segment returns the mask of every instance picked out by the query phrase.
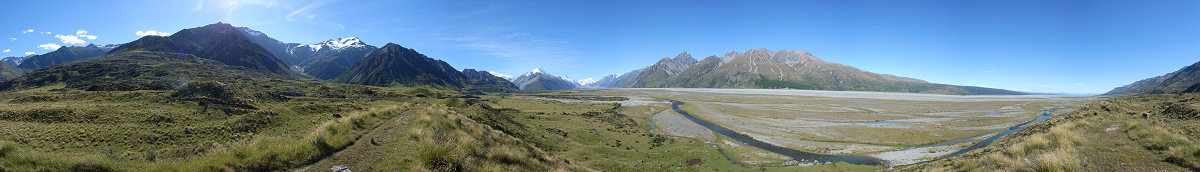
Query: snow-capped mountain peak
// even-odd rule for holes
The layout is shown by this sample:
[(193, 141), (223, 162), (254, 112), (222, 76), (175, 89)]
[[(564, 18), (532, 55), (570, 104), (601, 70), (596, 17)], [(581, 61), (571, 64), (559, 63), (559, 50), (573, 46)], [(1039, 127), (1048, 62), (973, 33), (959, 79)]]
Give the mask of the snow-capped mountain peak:
[(578, 83), (578, 81), (568, 78), (570, 77), (555, 75), (551, 74), (545, 71), (539, 67), (538, 67), (529, 72), (524, 74), (520, 77), (517, 77), (517, 78), (533, 76), (534, 75), (544, 75), (551, 76), (556, 78), (574, 83)]
[(554, 75), (538, 67), (527, 73), (525, 73), (510, 81), (522, 90), (528, 91), (549, 90), (566, 90), (575, 89), (580, 87), (580, 81), (590, 82), (591, 79), (579, 80), (574, 80), (564, 76)]
[(296, 48), (302, 47), (306, 47), (310, 49), (312, 53), (319, 52), (323, 49), (337, 50), (341, 50), (347, 48), (359, 48), (368, 46), (366, 44), (356, 37), (346, 37), (342, 38), (332, 39), (315, 44), (307, 45), (295, 45)]
[(587, 79), (578, 80), (574, 81), (579, 85), (589, 85), (598, 81), (599, 80), (597, 80), (593, 78), (585, 78)]
[(356, 37), (348, 37), (344, 38), (332, 39), (321, 43), (319, 44), (327, 46), (330, 48), (337, 49), (341, 49), (349, 47), (362, 47), (366, 46), (366, 44)]
[(542, 67), (538, 67), (536, 68), (535, 68), (530, 72), (524, 74), (521, 76), (530, 76), (536, 74), (549, 74), (540, 68)]
[(492, 71), (487, 71), (488, 73), (498, 77), (504, 78), (505, 79), (511, 81), (515, 79), (516, 78), (512, 75), (505, 74)]

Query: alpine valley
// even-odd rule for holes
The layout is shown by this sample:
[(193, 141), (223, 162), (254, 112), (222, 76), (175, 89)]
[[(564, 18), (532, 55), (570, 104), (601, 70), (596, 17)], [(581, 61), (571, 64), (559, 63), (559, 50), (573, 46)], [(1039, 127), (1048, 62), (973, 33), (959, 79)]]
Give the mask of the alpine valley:
[[(0, 171), (1059, 171), (1194, 171), (1200, 169), (1200, 100), (1200, 62), (1161, 76), (1139, 81), (1097, 96), (1067, 96), (935, 83), (919, 79), (872, 72), (820, 59), (808, 51), (752, 49), (696, 58), (686, 51), (629, 72), (593, 79), (576, 80), (538, 68), (515, 77), (484, 69), (455, 68), (437, 51), (420, 51), (384, 38), (338, 37), (315, 43), (286, 43), (254, 29), (219, 22), (160, 35), (149, 34), (121, 44), (60, 47), (47, 53), (4, 58), (0, 64)], [(465, 46), (492, 48), (505, 46), (480, 43)], [(503, 38), (520, 38), (523, 34), (509, 34)], [(296, 15), (319, 4), (298, 9)]]

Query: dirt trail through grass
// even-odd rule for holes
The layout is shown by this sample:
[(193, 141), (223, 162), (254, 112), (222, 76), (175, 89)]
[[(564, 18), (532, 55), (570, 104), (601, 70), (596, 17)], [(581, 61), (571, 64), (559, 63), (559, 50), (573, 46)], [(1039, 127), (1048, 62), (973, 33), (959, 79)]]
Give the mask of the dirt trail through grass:
[(390, 119), (376, 128), (363, 135), (348, 147), (305, 166), (291, 171), (329, 171), (329, 168), (335, 165), (339, 165), (353, 169), (367, 164), (371, 164), (375, 161), (380, 160), (376, 157), (382, 157), (381, 153), (381, 149), (391, 146), (399, 146), (394, 144), (398, 143), (403, 135), (402, 133), (406, 131), (408, 122), (412, 119), (413, 115), (405, 114)]

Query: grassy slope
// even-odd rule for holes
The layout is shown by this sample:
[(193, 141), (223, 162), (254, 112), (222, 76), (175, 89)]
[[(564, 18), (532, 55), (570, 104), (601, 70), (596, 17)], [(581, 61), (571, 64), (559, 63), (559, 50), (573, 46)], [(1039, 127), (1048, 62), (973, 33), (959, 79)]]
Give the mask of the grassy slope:
[[(198, 170), (239, 171), (278, 170), (298, 167), (312, 162), (354, 143), (360, 135), (415, 106), (425, 107), (457, 93), (419, 88), (387, 88), (279, 79), (194, 57), (174, 58), (173, 54), (139, 51), (127, 51), (107, 56), (54, 66), (5, 84), (10, 90), (0, 94), (0, 154), (0, 171), (56, 171), (90, 169), (125, 171), (140, 170)], [(554, 169), (538, 166), (521, 166), (514, 169), (527, 170)], [(466, 138), (505, 138), (491, 135), (470, 135)], [(508, 158), (524, 161), (531, 159), (519, 154)], [(444, 143), (457, 140), (435, 142)]]
[(903, 168), (907, 170), (952, 171), (989, 171), (994, 170), (1023, 171), (1175, 171), (1200, 170), (1200, 147), (1196, 144), (1200, 136), (1200, 118), (1197, 114), (1198, 102), (1194, 101), (1200, 94), (1162, 95), (1142, 95), (1095, 101), (1086, 105), (1078, 111), (1063, 118), (1054, 118), (1036, 123), (1029, 128), (1005, 137), (987, 147), (970, 152), (959, 157)]
[(1109, 95), (1144, 94), (1182, 93), (1183, 92), (1196, 92), (1200, 87), (1200, 80), (1195, 80), (1200, 77), (1200, 61), (1170, 73), (1160, 76), (1145, 79), (1120, 87), (1116, 88), (1104, 94)]
[(0, 64), (0, 81), (5, 81), (18, 77), (23, 74), (25, 73), (24, 70), (18, 68), (6, 62), (2, 64)]
[[(29, 171), (78, 169), (82, 167), (125, 171), (137, 169), (179, 170), (183, 169), (236, 170), (256, 170), (275, 169), (298, 165), (347, 145), (368, 126), (379, 119), (392, 115), (396, 105), (382, 106), (384, 102), (373, 103), (366, 110), (352, 109), (337, 111), (343, 117), (335, 119), (327, 113), (298, 113), (294, 111), (315, 106), (337, 107), (337, 103), (327, 104), (317, 101), (301, 101), (296, 105), (265, 105), (281, 107), (269, 110), (257, 111), (249, 115), (228, 116), (222, 119), (197, 120), (193, 117), (207, 114), (186, 112), (195, 109), (184, 107), (157, 107), (153, 105), (135, 101), (128, 104), (107, 104), (97, 101), (96, 106), (111, 106), (120, 107), (107, 110), (87, 110), (92, 111), (107, 111), (100, 114), (133, 114), (133, 108), (159, 110), (171, 116), (150, 116), (141, 121), (111, 121), (112, 124), (96, 124), (92, 121), (82, 122), (48, 122), (3, 121), (7, 126), (1, 130), (11, 137), (3, 140), (18, 140), (19, 142), (4, 142), (2, 147), (7, 150), (1, 154), (0, 168), (8, 170)], [(89, 113), (71, 113), (65, 118), (83, 120), (97, 116)], [(254, 115), (268, 113), (277, 115)]]
[[(726, 159), (717, 149), (703, 141), (690, 138), (667, 136), (652, 130), (646, 120), (617, 113), (621, 108), (614, 104), (588, 103), (567, 103), (544, 100), (510, 99), (497, 99), (493, 101), (497, 107), (512, 107), (517, 111), (506, 111), (510, 116), (528, 129), (526, 140), (535, 143), (544, 149), (577, 161), (591, 168), (607, 171), (664, 171), (678, 168), (687, 170), (706, 171), (732, 171), (762, 170), (758, 168), (747, 168), (737, 165)], [(805, 167), (778, 167), (764, 168), (769, 171), (857, 171), (872, 170), (876, 167), (837, 163)], [(735, 158), (751, 157), (756, 160), (760, 158), (762, 150), (742, 148), (727, 148), (726, 152)], [(703, 159), (704, 163), (697, 166), (686, 166), (680, 164), (693, 159)], [(647, 108), (638, 106), (625, 110), (627, 114), (647, 110)], [(778, 160), (768, 160), (770, 164), (777, 164)], [(667, 110), (658, 106), (657, 111)]]
[(720, 59), (713, 57), (706, 58), (690, 68), (666, 82), (667, 79), (659, 79), (666, 83), (654, 83), (634, 87), (674, 87), (697, 88), (782, 88), (820, 90), (876, 91), (966, 95), (977, 94), (1025, 94), (1019, 92), (981, 87), (959, 86), (931, 83), (915, 79), (875, 73), (860, 70), (856, 68), (835, 63), (819, 62), (802, 63), (795, 67), (774, 60), (764, 54), (755, 54), (733, 60), (718, 66)]
[[(514, 137), (505, 132), (488, 127), (493, 126), (469, 118), (478, 114), (464, 114), (444, 105), (438, 104), (408, 111), (400, 118), (392, 121), (361, 139), (359, 143), (342, 152), (314, 164), (303, 170), (308, 171), (323, 171), (328, 167), (339, 165), (347, 166), (355, 170), (376, 171), (424, 170), (445, 171), (586, 171), (591, 170), (567, 159), (560, 158), (534, 146), (528, 142)], [(461, 100), (446, 100), (445, 102), (452, 102)]]
[[(422, 170), (446, 171), (473, 170), (556, 171), (560, 170), (583, 171), (588, 167), (571, 164), (571, 160), (558, 158), (504, 132), (499, 132), (457, 111), (474, 111), (460, 99), (440, 99), (436, 90), (395, 88), (383, 88), (405, 94), (393, 99), (374, 101), (358, 99), (295, 97), (285, 102), (252, 103), (257, 109), (243, 115), (230, 115), (220, 111), (205, 112), (195, 103), (173, 101), (166, 97), (177, 93), (170, 91), (93, 91), (68, 90), (58, 86), (0, 94), (12, 107), (0, 112), (4, 141), (0, 141), (0, 171), (53, 171), (91, 169), (124, 171), (153, 169), (170, 171), (183, 170), (252, 171), (289, 169), (312, 163), (351, 145), (376, 144), (374, 139), (359, 139), (378, 126), (394, 125), (398, 121), (410, 124), (395, 136), (406, 140), (400, 144), (390, 144), (381, 152), (410, 154), (369, 157), (366, 162), (379, 162), (361, 169)], [(60, 112), (52, 118), (30, 117), (23, 110)], [(440, 104), (448, 104), (458, 108), (449, 108)]]

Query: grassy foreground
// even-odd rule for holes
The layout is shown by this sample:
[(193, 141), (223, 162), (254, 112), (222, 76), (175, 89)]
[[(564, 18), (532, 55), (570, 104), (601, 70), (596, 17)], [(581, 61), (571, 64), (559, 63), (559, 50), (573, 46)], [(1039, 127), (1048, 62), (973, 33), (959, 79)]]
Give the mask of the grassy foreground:
[[(172, 157), (157, 158), (156, 151), (138, 152), (129, 151), (120, 155), (89, 154), (85, 151), (71, 152), (42, 152), (11, 142), (0, 143), (0, 166), (6, 171), (74, 171), (87, 170), (110, 171), (140, 171), (144, 170), (161, 171), (255, 171), (283, 169), (300, 165), (333, 152), (350, 144), (361, 134), (373, 126), (378, 125), (381, 120), (395, 116), (404, 110), (412, 107), (412, 104), (401, 104), (365, 111), (349, 113), (340, 118), (327, 121), (300, 137), (288, 137), (262, 134), (251, 136), (248, 140), (226, 143), (226, 146), (193, 152), (182, 152)], [(129, 159), (130, 156), (136, 156), (143, 159)]]
[(1200, 94), (1154, 94), (1123, 97), (1094, 101), (1070, 114), (1038, 122), (1026, 129), (1002, 138), (990, 146), (969, 152), (959, 157), (901, 168), (905, 170), (936, 171), (1193, 171), (1200, 170), (1200, 127), (1199, 102), (1195, 101)]

